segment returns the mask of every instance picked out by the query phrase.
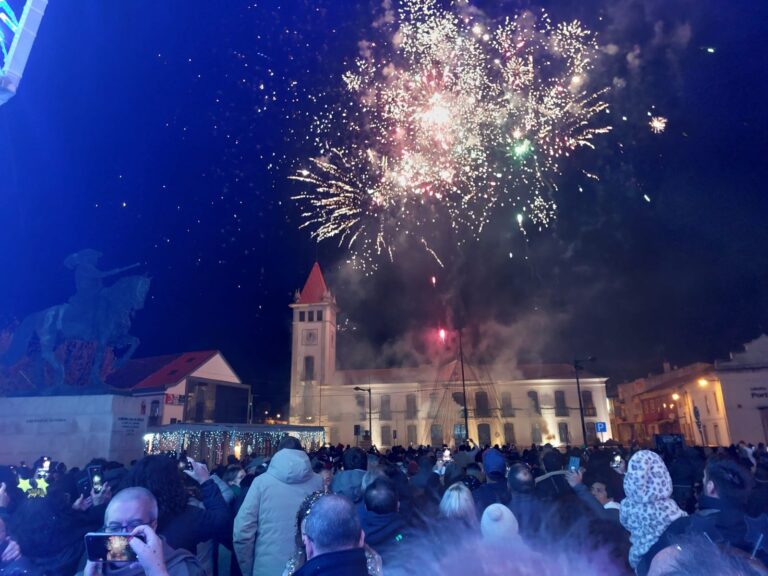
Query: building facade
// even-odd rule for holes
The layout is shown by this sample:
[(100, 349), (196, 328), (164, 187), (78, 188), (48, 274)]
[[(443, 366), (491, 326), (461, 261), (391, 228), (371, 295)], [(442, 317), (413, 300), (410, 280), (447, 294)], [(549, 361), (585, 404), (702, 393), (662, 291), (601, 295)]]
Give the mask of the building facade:
[(744, 351), (732, 353), (729, 360), (715, 362), (715, 370), (718, 378), (722, 385), (723, 399), (728, 418), (732, 442), (742, 441), (756, 443), (762, 442), (768, 443), (768, 336), (764, 335), (744, 346)]
[(243, 424), (251, 422), (251, 390), (249, 385), (243, 383), (220, 352), (216, 350), (202, 351), (134, 359), (108, 377), (107, 384), (112, 388), (142, 399), (142, 410), (148, 419), (147, 426), (152, 427), (181, 423), (220, 423)]
[[(455, 445), (465, 437), (464, 405), (466, 404), (470, 438), (481, 444), (581, 444), (583, 440), (574, 368), (568, 364), (500, 366), (478, 366), (469, 361), (464, 361), (462, 386), (462, 363), (457, 360), (448, 363), (394, 369), (343, 370), (336, 367), (336, 301), (325, 283), (319, 264), (314, 264), (303, 290), (297, 293), (293, 304), (290, 424), (317, 425), (324, 427), (330, 443), (355, 444), (371, 442), (381, 449), (397, 445)], [(581, 371), (580, 382), (588, 443), (609, 439), (611, 435), (604, 379)], [(606, 423), (606, 432), (598, 433), (599, 423)]]
[(666, 363), (663, 373), (617, 385), (618, 395), (614, 402), (614, 418), (613, 427), (617, 440), (627, 444), (635, 442), (648, 446), (653, 445), (655, 434), (682, 434), (689, 445), (729, 445), (731, 440), (723, 388), (712, 364), (696, 363), (682, 368), (672, 368)]

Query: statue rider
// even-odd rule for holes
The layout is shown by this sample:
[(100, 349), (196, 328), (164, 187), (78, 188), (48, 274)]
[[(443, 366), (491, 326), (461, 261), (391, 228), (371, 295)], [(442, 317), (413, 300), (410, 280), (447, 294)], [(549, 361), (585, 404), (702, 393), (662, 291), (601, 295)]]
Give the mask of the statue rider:
[(97, 310), (103, 306), (100, 297), (104, 287), (102, 279), (116, 275), (139, 266), (139, 263), (133, 265), (108, 271), (102, 271), (97, 267), (98, 261), (103, 254), (93, 249), (85, 249), (70, 255), (65, 259), (64, 264), (67, 268), (74, 269), (76, 292), (69, 300), (69, 304), (80, 324), (90, 324), (98, 319)]

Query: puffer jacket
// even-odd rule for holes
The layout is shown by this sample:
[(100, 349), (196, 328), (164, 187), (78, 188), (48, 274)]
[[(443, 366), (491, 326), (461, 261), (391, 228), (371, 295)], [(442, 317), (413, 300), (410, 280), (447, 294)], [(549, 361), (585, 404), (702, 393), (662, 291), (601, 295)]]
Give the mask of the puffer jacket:
[(304, 498), (313, 492), (322, 490), (322, 478), (313, 472), (307, 455), (303, 450), (283, 449), (275, 454), (266, 472), (254, 480), (235, 519), (233, 545), (243, 576), (280, 576), (295, 550), (296, 515)]

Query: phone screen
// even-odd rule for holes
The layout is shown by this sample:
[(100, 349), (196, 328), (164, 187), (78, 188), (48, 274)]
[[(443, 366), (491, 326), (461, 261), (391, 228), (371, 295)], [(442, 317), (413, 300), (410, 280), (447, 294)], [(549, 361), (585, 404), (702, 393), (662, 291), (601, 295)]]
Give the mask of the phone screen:
[(129, 542), (132, 537), (129, 533), (87, 533), (85, 539), (88, 560), (95, 562), (111, 562), (115, 563), (126, 562), (135, 562), (137, 558), (135, 551), (130, 547)]
[(101, 466), (88, 466), (88, 472), (90, 483), (95, 493), (100, 493), (103, 488), (103, 472)]
[(575, 471), (579, 470), (580, 466), (580, 460), (577, 456), (574, 456), (570, 457), (568, 466), (569, 470), (574, 471)]
[(621, 455), (617, 454), (613, 457), (612, 465), (615, 469), (616, 468), (620, 467), (622, 460)]

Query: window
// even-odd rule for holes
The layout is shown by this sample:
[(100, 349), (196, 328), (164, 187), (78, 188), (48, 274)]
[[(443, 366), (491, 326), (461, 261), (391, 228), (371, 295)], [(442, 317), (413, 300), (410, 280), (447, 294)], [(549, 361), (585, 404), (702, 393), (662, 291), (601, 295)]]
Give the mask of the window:
[(380, 400), (380, 420), (391, 420), (392, 417), (391, 412), (391, 399), (390, 395), (381, 395)]
[(367, 420), (366, 397), (364, 394), (356, 394), (355, 397), (356, 404), (359, 410), (358, 416), (358, 420)]
[(541, 429), (539, 423), (533, 423), (532, 426), (532, 430), (531, 437), (532, 443), (539, 445), (542, 443), (542, 438)]
[(329, 439), (330, 444), (335, 446), (335, 445), (339, 444), (340, 440), (339, 435), (339, 428), (337, 427), (331, 427), (330, 430), (330, 441)]
[(482, 423), (477, 425), (478, 431), (478, 442), (480, 446), (491, 446), (491, 434), (490, 425), (486, 423)]
[(408, 394), (406, 397), (406, 419), (410, 419), (412, 420), (417, 418), (418, 414), (416, 398), (416, 394)]
[(161, 424), (160, 419), (160, 402), (157, 400), (153, 400), (150, 405), (149, 422), (148, 421), (149, 426), (157, 426)]
[(318, 322), (322, 322), (323, 320), (323, 312), (322, 310), (318, 310), (316, 313), (316, 319)]
[(304, 369), (303, 376), (302, 380), (307, 381), (311, 381), (315, 379), (314, 368), (314, 356), (304, 356)]
[(511, 445), (516, 444), (515, 432), (513, 423), (504, 423), (504, 438), (505, 444)]
[(441, 447), (443, 444), (443, 435), (442, 426), (439, 424), (432, 424), (430, 430), (430, 442), (431, 446), (436, 447)]
[(490, 409), (489, 405), (488, 396), (485, 391), (479, 391), (475, 393), (475, 416), (479, 418), (490, 417)]
[(704, 442), (705, 447), (710, 445), (707, 427), (707, 425), (702, 425), (702, 430)]
[(586, 441), (589, 445), (593, 444), (597, 441), (597, 437), (596, 424), (594, 421), (589, 421), (585, 422), (587, 435)]
[(594, 404), (593, 398), (592, 391), (586, 390), (581, 393), (584, 412), (585, 417), (597, 417), (596, 408)]
[(558, 431), (561, 444), (570, 444), (570, 437), (568, 428), (568, 424), (565, 422), (558, 422)]
[(308, 321), (310, 322), (314, 322), (314, 311), (310, 311), (312, 310), (308, 311)]
[(536, 413), (536, 414), (541, 415), (541, 411), (538, 394), (536, 391), (530, 391), (527, 393), (529, 400), (529, 409)]
[(381, 427), (381, 446), (392, 446), (392, 431), (391, 426), (387, 425)]
[(306, 318), (306, 316), (305, 311), (300, 311), (299, 314), (299, 320), (300, 322), (304, 322)]
[(717, 393), (715, 392), (713, 392), (713, 397), (715, 405), (716, 411), (719, 415), (720, 412), (719, 405), (717, 398)]
[(428, 418), (434, 418), (437, 416), (438, 406), (438, 394), (435, 392), (431, 392), (429, 396), (429, 405)]
[(713, 428), (715, 437), (715, 442), (717, 446), (722, 446), (721, 438), (720, 435), (719, 426), (718, 424), (714, 424)]
[(566, 404), (565, 395), (564, 391), (559, 390), (555, 392), (555, 415), (558, 417), (569, 417), (569, 412), (568, 408)]
[(417, 429), (416, 425), (411, 424), (407, 426), (407, 441), (409, 446), (418, 444), (417, 433)]
[(710, 415), (710, 407), (707, 394), (704, 396), (705, 402), (705, 406), (707, 413), (707, 415)]
[(379, 398), (379, 420), (392, 420), (392, 405), (391, 407), (392, 399), (389, 394), (382, 394)]
[(511, 392), (502, 392), (501, 396), (502, 406), (502, 416), (507, 417), (514, 417), (514, 409), (512, 403)]
[(463, 422), (458, 423), (454, 424), (453, 431), (453, 436), (455, 445), (457, 446), (465, 441), (466, 437), (466, 433), (465, 428)]

